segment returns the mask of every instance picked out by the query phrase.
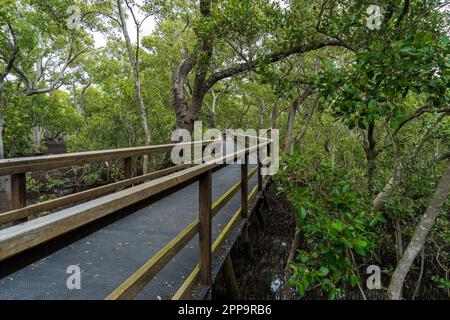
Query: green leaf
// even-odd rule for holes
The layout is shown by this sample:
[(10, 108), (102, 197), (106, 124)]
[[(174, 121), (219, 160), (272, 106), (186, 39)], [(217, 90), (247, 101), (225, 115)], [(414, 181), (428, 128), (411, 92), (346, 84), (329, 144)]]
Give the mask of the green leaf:
[(364, 249), (358, 246), (355, 246), (354, 248), (357, 253), (362, 256), (366, 256), (366, 253)]
[(350, 278), (350, 282), (352, 287), (354, 287), (358, 284), (359, 280), (359, 278), (357, 276), (353, 275)]
[(325, 266), (322, 266), (319, 271), (321, 275), (321, 276), (326, 277), (324, 276), (328, 275), (329, 271), (329, 268)]
[(297, 259), (301, 261), (302, 263), (306, 263), (309, 259), (308, 255), (304, 252), (302, 251), (297, 255)]
[(330, 300), (334, 300), (336, 296), (336, 294), (335, 290), (331, 290), (328, 294), (328, 299)]
[(288, 280), (288, 285), (291, 287), (295, 287), (297, 284), (297, 282), (295, 278), (292, 278)]
[(307, 215), (307, 212), (305, 208), (303, 207), (301, 207), (300, 212), (300, 217), (303, 219), (305, 219)]
[(341, 232), (343, 229), (343, 225), (341, 221), (339, 220), (335, 220), (332, 224), (332, 228), (338, 231), (339, 232)]

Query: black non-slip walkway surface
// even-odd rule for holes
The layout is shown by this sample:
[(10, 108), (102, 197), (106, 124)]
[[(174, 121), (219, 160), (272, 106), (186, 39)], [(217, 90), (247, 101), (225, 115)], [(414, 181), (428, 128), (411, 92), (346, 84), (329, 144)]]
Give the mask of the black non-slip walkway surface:
[[(0, 279), (0, 299), (104, 299), (139, 268), (194, 220), (198, 217), (198, 183), (194, 183), (123, 218), (55, 252), (31, 265)], [(136, 298), (141, 299), (168, 299), (176, 292), (198, 263), (198, 240), (196, 236), (148, 285)], [(213, 203), (236, 183), (240, 181), (240, 165), (229, 165), (213, 174)], [(240, 206), (240, 191), (233, 198), (217, 215), (213, 220), (213, 242)], [(81, 289), (68, 290), (66, 283), (69, 275), (66, 271), (69, 265), (78, 265), (81, 270)], [(249, 182), (249, 191), (256, 185), (257, 178), (255, 174)], [(217, 255), (214, 259), (221, 259)]]

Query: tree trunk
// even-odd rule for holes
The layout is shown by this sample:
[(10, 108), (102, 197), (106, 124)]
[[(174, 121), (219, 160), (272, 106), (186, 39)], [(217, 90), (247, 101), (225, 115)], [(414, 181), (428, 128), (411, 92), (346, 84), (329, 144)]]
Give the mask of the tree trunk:
[[(393, 175), (385, 186), (383, 190), (377, 195), (373, 202), (374, 209), (380, 213), (386, 200), (391, 196), (394, 191), (402, 182), (402, 178), (404, 169), (400, 162), (395, 168)], [(410, 158), (414, 159), (418, 156), (424, 146), (427, 142), (430, 135), (433, 131), (434, 124), (425, 130), (420, 139), (418, 144), (414, 148), (412, 152)], [(439, 116), (434, 123), (439, 123), (443, 118), (443, 116)], [(436, 159), (439, 161), (440, 159)]]
[[(146, 146), (150, 145), (151, 141), (151, 137), (145, 105), (143, 101), (141, 87), (141, 83), (139, 69), (138, 52), (134, 56), (132, 46), (122, 8), (121, 0), (117, 0), (117, 4), (122, 31), (124, 36), (131, 66), (133, 71), (135, 91), (135, 96), (138, 106), (140, 113), (141, 121), (144, 132), (145, 138), (145, 144)], [(148, 171), (149, 160), (148, 156), (143, 156), (143, 172), (145, 175)], [(136, 45), (138, 46), (137, 50), (139, 50), (139, 43)]]
[(40, 151), (41, 142), (42, 138), (42, 128), (38, 126), (35, 126), (32, 128), (33, 132), (33, 152), (37, 155)]
[(402, 290), (404, 281), (415, 259), (422, 249), (426, 240), (427, 236), (433, 225), (446, 199), (450, 190), (450, 161), (449, 161), (431, 201), (414, 232), (414, 233), (410, 242), (394, 272), (389, 285), (388, 294), (389, 299), (396, 300), (400, 300), (402, 297)]
[(276, 129), (276, 123), (278, 116), (278, 107), (277, 102), (274, 102), (272, 108), (271, 116), (270, 127), (272, 129)]
[[(10, 176), (0, 176), (0, 213), (7, 211), (11, 209), (11, 197), (10, 180)], [(0, 160), (4, 159), (5, 156), (4, 151), (3, 130), (4, 126), (4, 118), (3, 113), (4, 108), (3, 91), (0, 86), (0, 102), (3, 106), (0, 105)]]
[(216, 95), (214, 91), (214, 90), (211, 91), (212, 95), (212, 102), (211, 111), (212, 113), (210, 127), (212, 128), (216, 128), (217, 124), (217, 119), (216, 108), (218, 97), (221, 95)]
[(264, 100), (265, 99), (260, 98), (259, 110), (258, 123), (258, 130), (263, 129), (264, 125), (264, 117), (266, 110), (266, 106)]
[[(198, 41), (195, 47), (194, 59), (185, 51), (184, 58), (178, 68), (173, 81), (173, 89), (174, 105), (176, 113), (176, 129), (185, 129), (192, 132), (194, 128), (194, 122), (198, 120), (201, 108), (203, 104), (203, 100), (207, 92), (212, 87), (207, 87), (206, 83), (208, 70), (213, 52), (213, 39), (211, 34), (204, 34)], [(189, 103), (187, 103), (183, 93), (183, 84), (187, 76), (195, 66), (196, 68), (194, 82), (191, 99)], [(207, 18), (211, 16), (211, 0), (200, 0), (200, 12), (203, 18)]]
[(289, 114), (288, 119), (286, 130), (285, 145), (285, 152), (292, 152), (293, 148), (293, 129), (295, 121), (295, 117), (299, 107), (315, 90), (315, 86), (311, 85), (306, 88), (305, 92), (294, 101), (291, 106)]
[[(199, 112), (203, 103), (203, 99), (206, 94), (217, 82), (255, 69), (262, 64), (274, 63), (295, 54), (302, 54), (330, 46), (345, 46), (339, 39), (328, 39), (320, 41), (312, 41), (306, 44), (299, 44), (281, 51), (273, 52), (249, 61), (241, 62), (214, 72), (207, 79), (206, 74), (210, 68), (210, 61), (213, 54), (213, 39), (211, 34), (204, 33), (195, 46), (192, 56), (185, 55), (174, 76), (173, 85), (173, 102), (176, 114), (176, 128), (192, 129), (194, 121), (198, 119)], [(195, 65), (196, 68), (194, 84), (192, 96), (189, 104), (183, 93), (183, 86), (181, 85)], [(211, 0), (200, 0), (200, 13), (206, 21), (211, 15)]]
[(188, 106), (185, 99), (183, 89), (184, 91), (184, 83), (188, 75), (195, 65), (196, 61), (189, 54), (188, 50), (185, 47), (183, 50), (183, 59), (177, 69), (174, 75), (173, 80), (172, 86), (173, 102), (176, 115), (176, 119), (175, 128), (183, 128), (187, 110)]
[(294, 123), (296, 114), (300, 103), (300, 97), (298, 97), (291, 105), (288, 118), (286, 130), (285, 145), (284, 151), (287, 153), (291, 153), (292, 140)]
[(373, 154), (368, 154), (367, 157), (366, 171), (367, 179), (367, 190), (371, 193), (373, 192), (374, 182), (375, 168), (376, 170), (375, 163), (375, 156), (374, 158)]
[(314, 114), (316, 111), (319, 104), (317, 99), (308, 115), (302, 130), (298, 136), (296, 137), (295, 138), (294, 144), (296, 145), (302, 142), (305, 137), (307, 130), (312, 119)]
[(375, 161), (378, 154), (376, 150), (375, 151), (376, 141), (374, 135), (375, 127), (375, 123), (370, 123), (367, 130), (367, 138), (365, 142), (364, 149), (366, 156), (366, 166), (367, 184), (367, 188), (370, 194), (373, 192), (374, 179), (375, 171)]

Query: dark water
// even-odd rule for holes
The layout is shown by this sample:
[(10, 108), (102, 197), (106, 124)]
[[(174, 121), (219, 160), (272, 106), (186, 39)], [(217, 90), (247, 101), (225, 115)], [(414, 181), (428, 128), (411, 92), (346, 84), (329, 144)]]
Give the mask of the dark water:
[[(286, 201), (280, 201), (279, 196), (276, 191), (272, 183), (267, 192), (267, 204), (261, 203), (262, 207), (261, 212), (264, 221), (264, 225), (262, 225), (254, 212), (250, 219), (249, 236), (249, 243), (245, 244), (240, 238), (232, 250), (231, 256), (236, 277), (240, 292), (241, 299), (250, 300), (258, 299), (265, 300), (273, 300), (282, 299), (283, 295), (284, 281), (284, 272), (294, 234), (295, 221), (292, 213)], [(218, 279), (219, 284), (216, 288), (215, 299), (228, 299), (226, 289), (220, 285), (222, 279)]]

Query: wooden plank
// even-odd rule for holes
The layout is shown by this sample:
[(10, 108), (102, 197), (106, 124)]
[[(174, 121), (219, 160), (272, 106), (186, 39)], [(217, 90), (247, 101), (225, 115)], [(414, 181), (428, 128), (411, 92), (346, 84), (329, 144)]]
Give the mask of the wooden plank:
[(131, 157), (129, 157), (124, 159), (124, 175), (125, 179), (131, 179), (133, 176), (133, 158)]
[(240, 299), (240, 295), (239, 288), (237, 283), (232, 261), (231, 256), (229, 253), (224, 262), (224, 264), (222, 270), (227, 289), (232, 300), (238, 300)]
[(241, 164), (241, 202), (242, 214), (243, 218), (247, 218), (248, 212), (248, 165), (249, 155), (247, 154), (246, 153), (243, 159), (244, 163)]
[(13, 209), (19, 209), (25, 207), (27, 202), (26, 195), (26, 175), (25, 173), (21, 173), (19, 174), (15, 174), (11, 176), (11, 187), (12, 201), (12, 205)]
[(152, 153), (165, 152), (169, 152), (176, 146), (194, 146), (200, 143), (206, 145), (215, 141), (216, 140), (207, 140), (209, 141), (168, 144), (131, 148), (127, 148), (108, 150), (72, 153), (35, 157), (29, 157), (6, 159), (0, 160), (0, 176), (5, 175), (9, 175), (17, 173), (33, 172), (38, 171), (71, 166), (83, 165), (88, 163), (99, 162), (110, 160), (117, 160), (132, 157), (138, 157)]
[(212, 237), (211, 233), (212, 223), (211, 201), (212, 195), (212, 176), (211, 171), (209, 171), (200, 177), (199, 184), (199, 219), (200, 223), (199, 232), (199, 244), (200, 254), (199, 258), (200, 274), (200, 280), (202, 285), (208, 286), (212, 285), (212, 277), (211, 264), (212, 260), (211, 249)]
[[(261, 156), (260, 154), (261, 150), (259, 148), (257, 151), (257, 158), (258, 176), (258, 191), (262, 191), (263, 189), (263, 180), (262, 171)], [(260, 138), (258, 138), (258, 145), (260, 141)]]
[(166, 175), (175, 172), (185, 169), (191, 166), (190, 164), (182, 164), (177, 166), (172, 167), (155, 172), (140, 176), (130, 179), (87, 190), (81, 192), (36, 204), (23, 208), (0, 214), (0, 225), (19, 220), (43, 212), (55, 209), (64, 206), (74, 204), (110, 193), (130, 186), (145, 181), (158, 178)]

